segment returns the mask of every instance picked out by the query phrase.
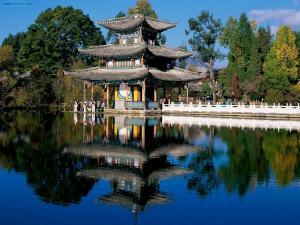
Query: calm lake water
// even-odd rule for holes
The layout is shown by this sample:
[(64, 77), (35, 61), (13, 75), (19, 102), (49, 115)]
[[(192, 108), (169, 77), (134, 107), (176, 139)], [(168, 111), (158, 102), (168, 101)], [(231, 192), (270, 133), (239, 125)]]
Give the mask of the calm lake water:
[(197, 122), (185, 124), (179, 121), (198, 121), (194, 118), (160, 117), (129, 117), (124, 116), (86, 117), (80, 114), (47, 112), (43, 111), (34, 112), (14, 111), (0, 114), (0, 224), (46, 225), (61, 224), (173, 224), (250, 224), (300, 224), (300, 136), (298, 131), (293, 129), (267, 129), (243, 127), (223, 127), (218, 123), (213, 126), (203, 126)]

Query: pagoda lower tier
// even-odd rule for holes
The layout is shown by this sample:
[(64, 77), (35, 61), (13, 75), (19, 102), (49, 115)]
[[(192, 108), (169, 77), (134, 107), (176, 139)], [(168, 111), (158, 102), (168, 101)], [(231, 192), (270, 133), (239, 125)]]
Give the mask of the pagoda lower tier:
[(158, 88), (162, 89), (163, 94), (162, 98), (166, 98), (165, 90), (168, 90), (174, 88), (182, 88), (192, 81), (203, 79), (207, 77), (206, 73), (201, 74), (181, 69), (175, 67), (167, 70), (162, 70), (155, 68), (151, 68), (144, 66), (138, 67), (97, 67), (79, 70), (72, 72), (64, 72), (65, 75), (80, 79), (86, 82), (104, 87), (104, 94), (103, 99), (107, 108), (124, 109), (143, 109), (148, 108), (155, 109), (159, 107)]

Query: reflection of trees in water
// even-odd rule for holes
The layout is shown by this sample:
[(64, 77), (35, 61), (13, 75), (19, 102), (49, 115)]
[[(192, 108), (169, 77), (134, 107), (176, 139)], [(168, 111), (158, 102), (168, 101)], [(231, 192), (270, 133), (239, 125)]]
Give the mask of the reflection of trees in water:
[(286, 185), (290, 183), (296, 175), (299, 176), (296, 166), (299, 164), (299, 138), (297, 133), (289, 133), (286, 131), (279, 131), (281, 132), (274, 131), (270, 131), (265, 134), (262, 143), (262, 147), (268, 160), (269, 160), (271, 166), (275, 174), (277, 182), (281, 185)]
[[(158, 147), (162, 148), (169, 143), (179, 146), (183, 144), (192, 144), (207, 139), (201, 147), (204, 151), (183, 155), (177, 155), (179, 162), (183, 164), (187, 163), (188, 167), (194, 171), (193, 175), (188, 177), (188, 188), (197, 191), (202, 198), (219, 188), (222, 181), (228, 192), (237, 192), (242, 196), (257, 184), (264, 184), (270, 181), (270, 168), (271, 168), (279, 185), (287, 185), (295, 179), (300, 177), (299, 134), (294, 132), (271, 130), (265, 131), (257, 129), (256, 130), (232, 128), (218, 128), (210, 129), (206, 127), (202, 128), (195, 126), (170, 126), (157, 126), (155, 132), (153, 127), (148, 126), (145, 131), (147, 151), (152, 152)], [(94, 181), (76, 175), (78, 171), (87, 168), (92, 168), (97, 162), (81, 157), (71, 156), (67, 154), (61, 155), (62, 149), (68, 144), (76, 146), (87, 140), (93, 140), (98, 143), (102, 143), (106, 125), (92, 127), (73, 124), (73, 114), (63, 114), (40, 111), (34, 112), (16, 111), (8, 113), (3, 113), (0, 117), (0, 166), (7, 169), (25, 173), (29, 183), (42, 200), (58, 204), (78, 203), (82, 197), (86, 195), (93, 186)], [(221, 138), (228, 148), (226, 161), (222, 162), (220, 166), (216, 163), (219, 159), (219, 152), (214, 149), (216, 137)], [(110, 130), (113, 126), (113, 120), (110, 120)]]
[(26, 175), (28, 184), (32, 186), (36, 194), (44, 201), (59, 204), (79, 203), (82, 197), (87, 195), (94, 183), (94, 181), (82, 177), (78, 177), (77, 174), (80, 168), (85, 166), (89, 163), (81, 158), (77, 158), (66, 155), (61, 155), (54, 149), (34, 150), (29, 147), (17, 150), (17, 157), (20, 171), (23, 171)]
[(206, 140), (207, 144), (206, 146), (202, 146), (202, 151), (199, 152), (192, 157), (188, 165), (189, 168), (193, 170), (193, 176), (187, 180), (188, 189), (192, 189), (196, 190), (200, 197), (204, 197), (210, 194), (214, 190), (218, 188), (220, 183), (220, 179), (217, 173), (217, 169), (213, 160), (217, 160), (219, 158), (220, 152), (214, 149), (215, 135), (215, 128), (213, 127), (207, 128), (209, 127), (202, 128), (193, 126), (191, 127), (187, 127), (185, 134), (188, 142), (192, 143), (196, 143), (198, 139)]
[(227, 144), (228, 146), (228, 163), (220, 167), (220, 176), (224, 182), (227, 189), (229, 192), (237, 191), (242, 195), (246, 193), (252, 185), (256, 185), (258, 183), (267, 183), (270, 178), (270, 167), (275, 175), (276, 180), (278, 185), (287, 185), (295, 178), (299, 178), (299, 134), (281, 130), (281, 131), (274, 130), (264, 131), (258, 129), (254, 131), (249, 129), (242, 130), (234, 128), (235, 129), (220, 129), (218, 133)]
[(239, 195), (244, 195), (249, 189), (249, 188), (253, 183), (253, 179), (255, 179), (254, 184), (257, 182), (262, 183), (269, 179), (269, 167), (268, 162), (261, 148), (261, 141), (263, 137), (263, 133), (259, 130), (253, 131), (248, 129), (242, 130), (236, 128), (230, 129), (225, 128), (219, 130), (219, 134), (222, 139), (227, 143), (228, 147), (228, 162), (220, 167), (219, 172), (220, 176), (224, 182), (227, 189), (230, 192), (238, 191)]
[[(291, 133), (284, 131), (277, 132), (277, 130), (265, 131), (257, 129), (255, 131), (248, 129), (243, 130), (236, 128), (231, 129), (227, 128), (222, 128), (214, 130), (207, 130), (209, 140), (206, 152), (202, 152), (193, 157), (189, 166), (195, 173), (193, 177), (187, 182), (190, 189), (196, 189), (199, 193), (201, 197), (205, 196), (218, 187), (222, 180), (228, 192), (237, 192), (241, 195), (245, 194), (252, 188), (259, 184), (268, 183), (270, 178), (270, 167), (275, 175), (278, 185), (287, 185), (294, 179), (300, 177), (299, 154), (299, 136), (297, 132)], [(227, 157), (227, 162), (222, 163), (217, 169), (214, 162), (218, 160), (217, 154), (213, 148), (213, 137), (218, 136), (226, 143), (228, 148)]]
[(194, 157), (192, 159), (189, 165), (189, 168), (193, 170), (194, 173), (192, 177), (188, 179), (188, 189), (195, 189), (201, 197), (204, 197), (211, 193), (211, 192), (219, 187), (220, 181), (216, 168), (214, 164), (213, 159), (218, 155), (214, 152), (205, 151), (199, 153)]
[(27, 178), (27, 182), (33, 187), (36, 194), (44, 201), (59, 204), (78, 203), (83, 195), (84, 197), (93, 186), (94, 181), (79, 177), (76, 174), (80, 167), (84, 167), (88, 165), (88, 161), (82, 159), (60, 154), (63, 148), (65, 142), (72, 135), (72, 142), (78, 142), (83, 138), (80, 133), (81, 129), (74, 128), (71, 121), (72, 117), (68, 118), (68, 115), (62, 116), (58, 114), (40, 111), (34, 112), (15, 111), (11, 113), (5, 113), (0, 116), (0, 121), (6, 123), (1, 123), (0, 130), (6, 129), (5, 133), (0, 138), (0, 166), (7, 169), (25, 173)]

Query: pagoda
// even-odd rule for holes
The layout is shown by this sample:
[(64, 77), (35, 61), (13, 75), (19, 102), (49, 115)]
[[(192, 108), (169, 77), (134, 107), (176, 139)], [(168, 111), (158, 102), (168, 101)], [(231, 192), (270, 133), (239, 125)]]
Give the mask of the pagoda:
[(180, 89), (186, 87), (189, 82), (204, 78), (207, 74), (201, 74), (182, 69), (177, 68), (178, 60), (182, 60), (191, 56), (191, 53), (182, 49), (168, 47), (161, 44), (162, 37), (161, 33), (177, 25), (171, 22), (152, 18), (139, 14), (137, 9), (137, 14), (124, 17), (107, 19), (95, 22), (113, 32), (116, 37), (114, 43), (109, 45), (94, 46), (78, 50), (83, 54), (99, 58), (99, 66), (70, 72), (65, 72), (65, 74), (92, 84), (104, 87), (104, 94), (103, 98), (105, 102), (106, 108), (123, 109), (156, 109), (159, 107), (158, 88), (162, 98), (166, 98), (166, 89), (170, 94), (170, 89), (175, 87)]
[[(161, 205), (169, 203), (173, 199), (170, 195), (160, 190), (160, 183), (162, 180), (171, 179), (175, 177), (186, 176), (192, 174), (192, 170), (175, 164), (168, 160), (168, 156), (177, 157), (184, 156), (202, 151), (202, 149), (184, 141), (184, 137), (183, 133), (176, 137), (169, 134), (164, 134), (158, 131), (160, 128), (159, 121), (153, 118), (131, 117), (124, 117), (120, 116), (114, 117), (104, 116), (103, 123), (96, 129), (101, 131), (102, 138), (94, 137), (92, 131), (90, 140), (81, 144), (66, 146), (62, 154), (70, 154), (79, 157), (83, 157), (91, 162), (89, 168), (78, 171), (77, 176), (96, 181), (105, 180), (111, 184), (111, 192), (97, 197), (96, 202), (124, 207), (128, 209), (133, 213), (135, 217), (141, 212), (154, 205)], [(84, 141), (87, 138), (83, 137)]]

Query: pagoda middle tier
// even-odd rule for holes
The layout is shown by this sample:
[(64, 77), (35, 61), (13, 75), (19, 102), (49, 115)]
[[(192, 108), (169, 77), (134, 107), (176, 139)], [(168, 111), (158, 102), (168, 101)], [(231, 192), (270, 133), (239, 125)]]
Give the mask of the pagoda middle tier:
[(131, 44), (129, 45), (106, 45), (90, 47), (85, 49), (79, 49), (80, 53), (102, 58), (100, 59), (110, 60), (127, 59), (125, 58), (132, 59), (139, 58), (143, 55), (147, 54), (147, 53), (152, 55), (156, 57), (159, 57), (171, 59), (181, 59), (186, 58), (192, 56), (192, 53), (179, 48), (172, 48), (165, 46), (152, 45), (146, 44), (148, 45), (142, 45), (144, 44), (138, 45)]

